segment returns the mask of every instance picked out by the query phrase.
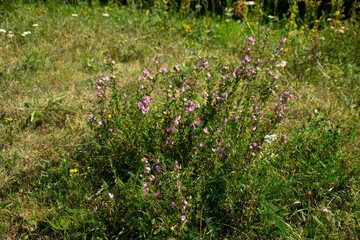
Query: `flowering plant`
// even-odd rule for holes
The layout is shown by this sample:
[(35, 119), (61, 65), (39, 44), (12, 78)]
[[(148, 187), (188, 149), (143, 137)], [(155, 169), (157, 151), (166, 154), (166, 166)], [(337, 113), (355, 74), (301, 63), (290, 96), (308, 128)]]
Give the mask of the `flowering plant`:
[[(230, 181), (233, 171), (239, 171), (251, 162), (263, 148), (264, 143), (270, 143), (276, 140), (277, 125), (285, 121), (286, 104), (291, 94), (287, 91), (280, 91), (281, 87), (279, 79), (283, 65), (280, 58), (286, 38), (282, 39), (269, 57), (264, 54), (268, 51), (266, 43), (268, 37), (265, 33), (262, 40), (257, 41), (255, 36), (250, 36), (245, 46), (244, 56), (238, 65), (212, 65), (208, 59), (198, 56), (194, 64), (168, 66), (162, 65), (159, 57), (155, 55), (153, 66), (142, 70), (137, 81), (126, 86), (126, 91), (117, 89), (114, 76), (101, 76), (96, 85), (98, 102), (97, 112), (87, 115), (90, 125), (96, 134), (97, 149), (96, 156), (92, 156), (93, 163), (104, 178), (114, 183), (121, 191), (125, 191), (124, 185), (136, 182), (141, 196), (142, 210), (148, 221), (149, 229), (159, 229), (164, 233), (170, 229), (176, 237), (183, 236), (188, 226), (195, 227), (198, 222), (202, 225), (202, 208), (209, 208), (208, 216), (223, 216), (230, 206), (221, 204), (224, 191), (233, 188), (236, 181)], [(281, 138), (286, 140), (286, 135)]]

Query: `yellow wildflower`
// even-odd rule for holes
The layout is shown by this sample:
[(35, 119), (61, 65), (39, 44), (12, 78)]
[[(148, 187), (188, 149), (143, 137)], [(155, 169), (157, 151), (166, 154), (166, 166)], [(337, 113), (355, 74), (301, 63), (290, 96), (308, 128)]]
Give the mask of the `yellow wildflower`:
[(191, 28), (188, 24), (187, 24), (182, 24), (182, 26), (186, 33), (187, 31), (187, 33), (190, 32)]
[(76, 168), (72, 169), (70, 169), (69, 172), (70, 176), (74, 176), (78, 171), (78, 169)]

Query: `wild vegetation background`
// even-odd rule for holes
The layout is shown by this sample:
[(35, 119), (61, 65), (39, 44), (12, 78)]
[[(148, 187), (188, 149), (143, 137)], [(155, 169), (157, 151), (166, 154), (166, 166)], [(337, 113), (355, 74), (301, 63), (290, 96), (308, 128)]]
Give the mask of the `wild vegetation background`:
[(282, 1), (278, 0), (274, 6), (270, 1), (90, 1), (0, 1), (0, 238), (5, 239), (276, 239), (356, 239), (360, 236), (359, 177), (359, 148), (360, 50), (358, 1)]

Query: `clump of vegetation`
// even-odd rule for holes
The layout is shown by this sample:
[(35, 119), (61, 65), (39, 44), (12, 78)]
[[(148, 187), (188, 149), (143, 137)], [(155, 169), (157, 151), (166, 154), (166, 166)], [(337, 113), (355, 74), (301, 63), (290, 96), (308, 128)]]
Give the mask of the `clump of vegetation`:
[[(275, 140), (278, 133), (277, 125), (285, 120), (286, 104), (291, 94), (287, 91), (280, 91), (278, 70), (281, 66), (280, 54), (283, 50), (286, 38), (282, 39), (270, 56), (264, 55), (269, 51), (265, 43), (268, 36), (264, 34), (263, 39), (256, 41), (255, 36), (250, 36), (246, 45), (246, 52), (239, 65), (213, 65), (206, 59), (198, 56), (194, 65), (165, 66), (155, 54), (153, 70), (143, 69), (137, 83), (120, 89), (116, 87), (116, 76), (101, 76), (96, 85), (98, 101), (97, 112), (88, 114), (88, 120), (94, 132), (94, 145), (91, 147), (87, 161), (109, 184), (117, 187), (117, 195), (135, 198), (130, 201), (119, 198), (115, 203), (118, 208), (111, 211), (118, 218), (124, 218), (130, 237), (139, 237), (139, 231), (147, 237), (161, 234), (164, 238), (172, 229), (174, 236), (188, 236), (180, 233), (188, 226), (194, 230), (200, 226), (208, 231), (207, 226), (220, 224), (224, 220), (231, 221), (231, 212), (242, 209), (224, 201), (229, 198), (234, 199), (241, 197), (234, 192), (237, 187), (232, 178), (237, 178), (253, 161), (265, 146)], [(133, 217), (134, 207), (127, 208), (125, 203), (141, 202), (142, 215)], [(142, 229), (134, 228), (132, 220), (127, 218), (128, 213), (135, 219), (143, 218)], [(214, 223), (206, 221), (218, 217)], [(286, 135), (281, 138), (286, 142)]]

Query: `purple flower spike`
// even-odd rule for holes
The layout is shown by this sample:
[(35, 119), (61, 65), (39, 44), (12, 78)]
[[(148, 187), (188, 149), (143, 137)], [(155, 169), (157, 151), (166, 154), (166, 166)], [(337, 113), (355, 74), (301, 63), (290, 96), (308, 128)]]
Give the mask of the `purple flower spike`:
[(146, 96), (142, 98), (142, 102), (147, 106), (150, 105), (151, 101), (150, 96)]
[(159, 60), (157, 55), (154, 55), (154, 63), (157, 65), (159, 62)]
[(274, 73), (274, 69), (270, 69), (269, 71), (269, 75), (271, 75), (271, 77)]
[(142, 113), (145, 114), (149, 111), (149, 107), (144, 107), (146, 106), (142, 103), (144, 102), (139, 101), (138, 104), (138, 106)]
[(190, 106), (187, 108), (188, 112), (191, 112), (195, 110), (195, 106)]
[(166, 129), (167, 132), (171, 132), (173, 128), (173, 125), (172, 125), (167, 128)]
[(181, 70), (179, 66), (175, 65), (174, 68), (174, 69), (176, 72), (180, 72)]
[(246, 62), (250, 62), (251, 61), (251, 57), (250, 59), (249, 55), (246, 54), (244, 57), (244, 60), (242, 61)]
[(101, 86), (105, 84), (104, 83), (100, 78), (97, 83), (99, 85), (97, 86)]
[(94, 118), (94, 114), (90, 113), (92, 114), (88, 114), (87, 119), (90, 120)]
[(207, 128), (206, 127), (203, 129), (204, 133), (207, 133), (208, 135), (209, 132)]
[(251, 35), (248, 39), (251, 45), (254, 45), (255, 43), (255, 37)]
[(167, 69), (166, 67), (160, 67), (162, 68), (158, 71), (162, 74), (164, 73), (168, 70)]
[(174, 121), (174, 124), (177, 125), (178, 125), (181, 118), (180, 114)]

